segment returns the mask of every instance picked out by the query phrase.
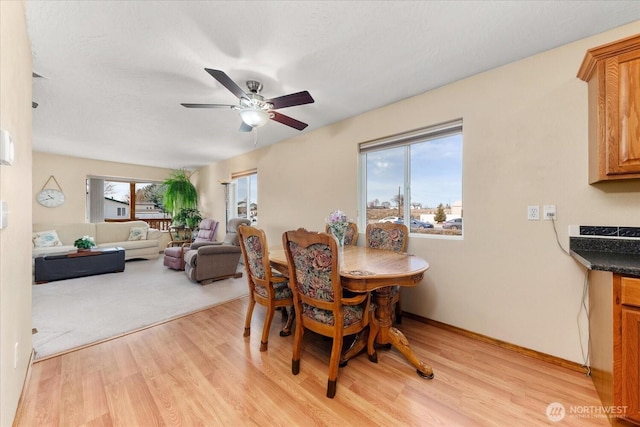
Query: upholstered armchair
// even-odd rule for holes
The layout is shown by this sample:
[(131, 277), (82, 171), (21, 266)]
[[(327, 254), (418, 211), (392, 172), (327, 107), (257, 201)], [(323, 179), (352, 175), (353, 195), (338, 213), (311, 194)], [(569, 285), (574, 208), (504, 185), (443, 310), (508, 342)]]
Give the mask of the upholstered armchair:
[(237, 230), (238, 226), (242, 224), (250, 224), (249, 220), (241, 218), (234, 218), (229, 221), (227, 227), (227, 232), (222, 242), (216, 242), (203, 245), (191, 245), (184, 255), (185, 267), (185, 272), (190, 280), (204, 285), (219, 280), (231, 277), (241, 277), (242, 273), (237, 271), (241, 255), (241, 250)]
[(175, 270), (185, 270), (184, 253), (190, 249), (196, 249), (204, 245), (215, 243), (216, 234), (219, 222), (212, 219), (204, 219), (199, 223), (198, 232), (193, 242), (188, 243), (184, 243), (184, 241), (172, 241), (167, 244), (167, 248), (164, 251), (164, 265)]
[[(340, 277), (339, 254), (336, 238), (325, 233), (315, 233), (301, 229), (285, 232), (282, 237), (289, 270), (289, 285), (292, 291), (296, 318), (292, 362), (292, 372), (294, 376), (299, 373), (303, 334), (306, 329), (333, 339), (329, 368), (326, 397), (333, 398), (336, 393), (338, 370), (344, 336), (360, 333), (370, 322), (370, 293), (360, 293), (348, 298), (344, 296)], [(371, 360), (375, 360), (374, 336), (367, 340), (367, 352)]]

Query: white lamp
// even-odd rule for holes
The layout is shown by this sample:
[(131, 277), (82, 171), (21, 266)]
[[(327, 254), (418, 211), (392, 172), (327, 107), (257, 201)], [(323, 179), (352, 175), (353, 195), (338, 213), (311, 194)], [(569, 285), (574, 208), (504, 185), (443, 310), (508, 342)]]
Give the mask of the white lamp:
[(269, 119), (269, 115), (268, 111), (258, 108), (248, 108), (240, 110), (240, 115), (243, 122), (252, 127), (260, 127), (266, 124)]

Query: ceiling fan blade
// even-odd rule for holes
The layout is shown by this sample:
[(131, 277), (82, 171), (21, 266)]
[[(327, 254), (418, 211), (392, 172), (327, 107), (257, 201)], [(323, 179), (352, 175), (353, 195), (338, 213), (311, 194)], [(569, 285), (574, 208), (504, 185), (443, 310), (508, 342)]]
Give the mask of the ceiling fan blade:
[(181, 103), (181, 105), (187, 108), (229, 108), (233, 109), (238, 107), (234, 105), (216, 104), (203, 104), (185, 103)]
[(273, 105), (273, 109), (279, 109), (294, 106), (307, 104), (314, 103), (314, 100), (308, 91), (300, 91), (302, 92), (295, 93), (274, 98), (265, 100), (265, 102), (271, 103)]
[(243, 121), (239, 129), (240, 132), (251, 132), (253, 129), (253, 127), (247, 124)]
[(306, 128), (308, 124), (297, 120), (290, 117), (274, 111), (270, 111), (271, 116), (272, 114), (271, 120), (273, 120), (294, 128), (298, 130), (302, 130)]
[(222, 71), (213, 69), (205, 68), (205, 72), (206, 71), (236, 96), (239, 98), (249, 99), (248, 95), (232, 80), (228, 76), (227, 74)]

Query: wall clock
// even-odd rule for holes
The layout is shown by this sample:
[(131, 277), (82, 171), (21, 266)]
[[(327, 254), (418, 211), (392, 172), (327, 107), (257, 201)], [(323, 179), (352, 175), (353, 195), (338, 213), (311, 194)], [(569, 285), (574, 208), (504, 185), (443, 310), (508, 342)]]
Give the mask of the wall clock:
[[(63, 204), (65, 200), (65, 196), (59, 184), (52, 174), (45, 183), (42, 189), (36, 196), (37, 201), (43, 206), (48, 207), (57, 207)], [(59, 189), (50, 188), (45, 188), (52, 178)]]

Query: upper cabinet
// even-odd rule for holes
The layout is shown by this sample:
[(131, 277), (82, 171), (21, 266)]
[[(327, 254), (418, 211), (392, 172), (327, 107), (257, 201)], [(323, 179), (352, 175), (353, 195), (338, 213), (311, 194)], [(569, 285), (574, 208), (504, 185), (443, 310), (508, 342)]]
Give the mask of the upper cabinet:
[(586, 54), (578, 73), (578, 77), (588, 83), (589, 113), (589, 180), (591, 184), (602, 181), (632, 179), (640, 179), (640, 34), (611, 43), (590, 49)]

